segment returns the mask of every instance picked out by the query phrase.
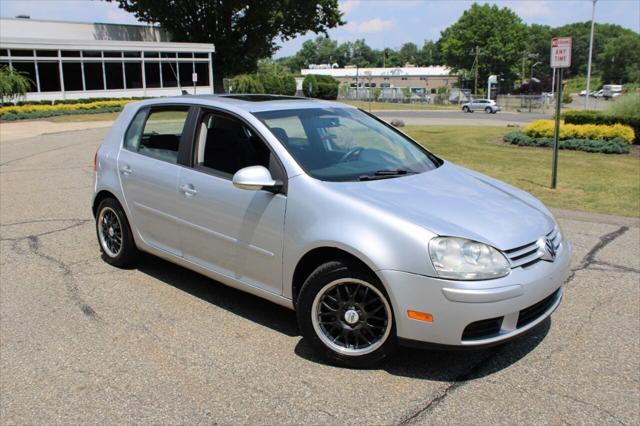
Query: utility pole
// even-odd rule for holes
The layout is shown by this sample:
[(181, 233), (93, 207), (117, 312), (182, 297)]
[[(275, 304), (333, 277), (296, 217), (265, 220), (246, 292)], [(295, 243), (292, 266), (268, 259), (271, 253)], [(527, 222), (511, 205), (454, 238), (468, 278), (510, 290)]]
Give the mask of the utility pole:
[(594, 29), (595, 9), (597, 0), (593, 0), (592, 7), (592, 12), (591, 29), (590, 36), (589, 55), (588, 59), (587, 80), (586, 84), (585, 105), (585, 109), (588, 109), (589, 105), (590, 87), (591, 70), (592, 58), (593, 45)]
[(474, 93), (477, 98), (478, 75), (479, 61), (479, 46), (476, 45), (475, 52), (475, 78)]

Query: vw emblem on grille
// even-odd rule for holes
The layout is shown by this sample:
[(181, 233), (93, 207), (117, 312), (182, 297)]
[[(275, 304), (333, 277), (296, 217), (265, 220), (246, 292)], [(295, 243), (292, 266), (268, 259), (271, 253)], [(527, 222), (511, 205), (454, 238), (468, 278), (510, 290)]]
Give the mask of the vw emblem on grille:
[(551, 262), (555, 261), (556, 255), (556, 250), (553, 243), (551, 239), (543, 237), (537, 240), (538, 252), (540, 255), (540, 259)]

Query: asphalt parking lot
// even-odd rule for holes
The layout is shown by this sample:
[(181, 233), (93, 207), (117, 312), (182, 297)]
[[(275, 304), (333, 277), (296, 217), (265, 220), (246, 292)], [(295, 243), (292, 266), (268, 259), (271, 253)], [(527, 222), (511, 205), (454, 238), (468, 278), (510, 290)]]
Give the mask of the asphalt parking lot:
[(565, 298), (558, 311), (537, 330), (502, 347), (472, 352), (433, 352), (403, 349), (393, 360), (379, 369), (359, 371), (330, 367), (319, 361), (298, 333), (294, 313), (155, 258), (145, 256), (136, 268), (121, 271), (106, 264), (99, 256), (90, 209), (93, 153), (107, 129), (100, 128), (0, 140), (0, 420), (1, 424), (101, 423), (208, 424), (221, 423), (402, 424), (406, 423), (515, 424), (640, 424), (640, 229), (639, 220), (559, 211), (561, 225), (574, 246), (573, 272), (566, 284)]

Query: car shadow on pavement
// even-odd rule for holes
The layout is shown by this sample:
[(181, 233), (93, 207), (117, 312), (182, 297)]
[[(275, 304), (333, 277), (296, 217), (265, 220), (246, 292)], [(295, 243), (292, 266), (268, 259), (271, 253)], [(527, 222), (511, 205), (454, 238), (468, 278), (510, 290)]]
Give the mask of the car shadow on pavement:
[[(405, 377), (434, 381), (455, 382), (472, 380), (490, 375), (514, 364), (531, 352), (542, 342), (549, 331), (552, 319), (548, 318), (539, 325), (524, 335), (499, 346), (482, 349), (443, 350), (433, 349), (419, 349), (402, 347), (398, 348), (396, 355), (378, 368), (390, 374)], [(318, 363), (325, 363), (315, 353), (313, 349), (303, 338), (298, 343), (295, 349), (297, 355), (310, 361)]]
[(143, 254), (135, 268), (140, 271), (176, 288), (220, 308), (281, 333), (291, 337), (300, 336), (295, 315), (293, 311), (253, 295), (233, 288), (193, 271), (151, 255)]
[[(551, 320), (547, 319), (528, 333), (500, 346), (478, 350), (426, 350), (400, 347), (393, 358), (378, 368), (394, 375), (425, 380), (453, 382), (471, 380), (495, 373), (517, 362), (536, 348), (549, 332)], [(165, 283), (220, 308), (290, 337), (300, 336), (295, 315), (293, 311), (258, 297), (230, 287), (200, 274), (151, 255), (143, 254), (137, 264), (136, 269)], [(325, 365), (325, 361), (318, 357), (315, 351), (303, 337), (298, 342), (294, 350), (296, 355), (310, 362)]]

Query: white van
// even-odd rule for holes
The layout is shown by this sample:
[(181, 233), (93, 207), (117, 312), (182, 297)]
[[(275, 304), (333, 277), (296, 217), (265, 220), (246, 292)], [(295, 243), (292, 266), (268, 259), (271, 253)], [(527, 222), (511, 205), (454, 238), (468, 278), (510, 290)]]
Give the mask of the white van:
[(620, 96), (623, 90), (623, 86), (621, 85), (617, 85), (609, 84), (603, 86), (603, 92), (602, 96), (603, 96), (605, 100), (607, 100), (614, 97)]

